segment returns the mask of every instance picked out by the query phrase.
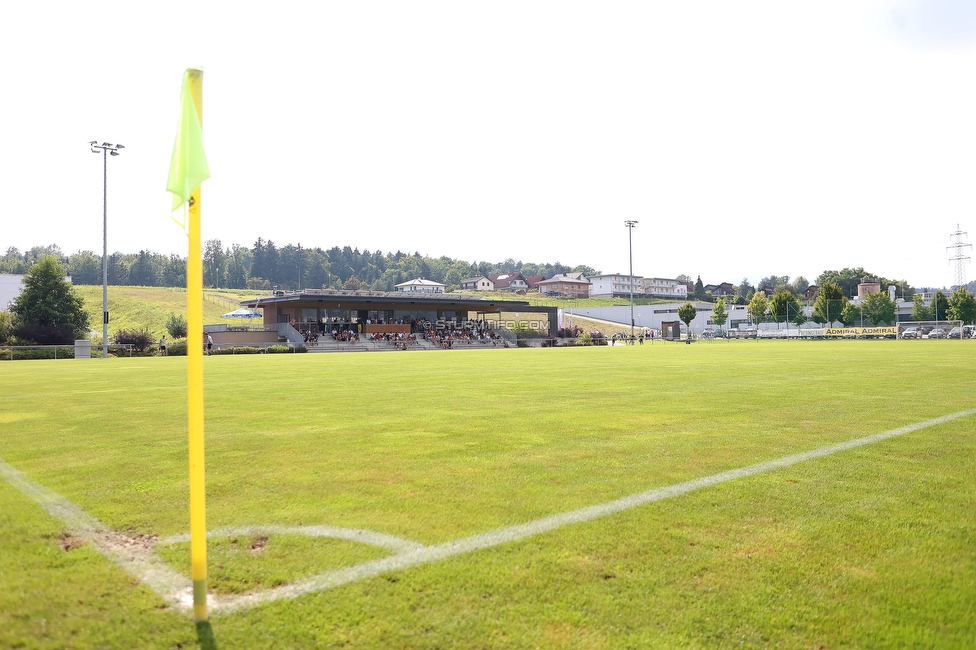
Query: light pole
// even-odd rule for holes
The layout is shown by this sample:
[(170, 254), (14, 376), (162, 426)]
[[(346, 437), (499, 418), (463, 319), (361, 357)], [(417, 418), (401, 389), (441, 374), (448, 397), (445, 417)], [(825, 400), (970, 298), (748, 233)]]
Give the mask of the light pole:
[(635, 220), (625, 220), (625, 225), (628, 229), (629, 248), (630, 274), (629, 280), (630, 288), (630, 301), (631, 323), (631, 327), (630, 342), (633, 343), (634, 337), (634, 308), (633, 285), (634, 281), (632, 263), (632, 233), (633, 227), (639, 222)]
[(118, 156), (118, 150), (123, 149), (124, 145), (104, 142), (100, 145), (95, 141), (90, 141), (90, 146), (93, 153), (103, 152), (103, 249), (102, 264), (103, 286), (103, 337), (102, 342), (103, 358), (108, 358), (108, 326), (109, 318), (107, 298), (107, 159), (109, 155)]

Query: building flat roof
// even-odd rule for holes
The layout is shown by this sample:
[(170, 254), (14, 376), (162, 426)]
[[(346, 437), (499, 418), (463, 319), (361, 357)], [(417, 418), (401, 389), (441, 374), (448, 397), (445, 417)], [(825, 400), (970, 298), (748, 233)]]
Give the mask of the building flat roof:
[(267, 304), (301, 302), (364, 304), (377, 305), (394, 305), (398, 304), (419, 305), (441, 308), (452, 306), (461, 307), (473, 311), (547, 311), (551, 308), (538, 308), (525, 301), (487, 299), (483, 297), (462, 294), (442, 293), (353, 291), (317, 289), (293, 291), (277, 291), (272, 295), (241, 301), (240, 305), (255, 309)]

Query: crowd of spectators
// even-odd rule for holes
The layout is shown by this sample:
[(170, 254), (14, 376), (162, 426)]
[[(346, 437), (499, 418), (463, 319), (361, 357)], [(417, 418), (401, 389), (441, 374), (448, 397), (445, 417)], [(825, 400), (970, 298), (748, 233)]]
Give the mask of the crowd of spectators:
[(500, 338), (499, 334), (490, 328), (488, 323), (483, 321), (472, 322), (467, 320), (463, 324), (451, 323), (442, 328), (431, 327), (424, 330), (424, 338), (428, 341), (445, 349), (451, 349), (457, 341), (470, 344), (478, 343), (497, 347)]

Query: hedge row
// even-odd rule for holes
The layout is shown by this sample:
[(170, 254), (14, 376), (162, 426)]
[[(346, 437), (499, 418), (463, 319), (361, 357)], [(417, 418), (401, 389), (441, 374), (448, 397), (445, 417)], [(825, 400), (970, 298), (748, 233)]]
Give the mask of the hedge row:
[[(56, 355), (54, 348), (36, 349), (17, 349), (13, 350), (13, 360), (28, 360), (59, 359), (74, 359), (74, 346), (66, 346), (64, 347), (58, 347)], [(11, 360), (11, 348), (0, 348), (0, 360)]]
[[(74, 346), (58, 346), (56, 357), (54, 348), (32, 349), (13, 349), (13, 360), (74, 359)], [(216, 355), (259, 354), (307, 353), (307, 348), (298, 345), (294, 348), (284, 345), (273, 345), (266, 348), (259, 348), (248, 346), (235, 346), (215, 349), (211, 352)], [(187, 345), (185, 341), (167, 343), (167, 356), (187, 356)], [(11, 360), (11, 349), (7, 347), (0, 347), (0, 361)], [(147, 351), (142, 354), (133, 352), (132, 356), (144, 356), (159, 355), (158, 350)], [(126, 357), (130, 355), (112, 350), (109, 355), (113, 357), (120, 356)], [(92, 349), (92, 357), (100, 357), (100, 351)]]

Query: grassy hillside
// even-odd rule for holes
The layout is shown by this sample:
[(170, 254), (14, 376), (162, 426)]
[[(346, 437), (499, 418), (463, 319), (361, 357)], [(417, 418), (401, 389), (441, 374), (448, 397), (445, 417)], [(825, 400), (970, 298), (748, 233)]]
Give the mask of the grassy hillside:
[[(110, 320), (109, 327), (109, 336), (120, 329), (148, 329), (156, 335), (165, 333), (165, 322), (171, 313), (186, 315), (186, 290), (182, 288), (123, 286), (110, 286), (108, 291)], [(261, 292), (248, 290), (209, 289), (204, 291), (203, 319), (205, 324), (227, 323), (232, 324), (241, 324), (241, 319), (221, 319), (220, 315), (240, 308), (240, 301)], [(91, 316), (90, 328), (101, 333), (102, 286), (76, 285), (75, 289), (85, 302), (85, 307)], [(258, 324), (261, 319), (255, 319), (254, 324)]]

